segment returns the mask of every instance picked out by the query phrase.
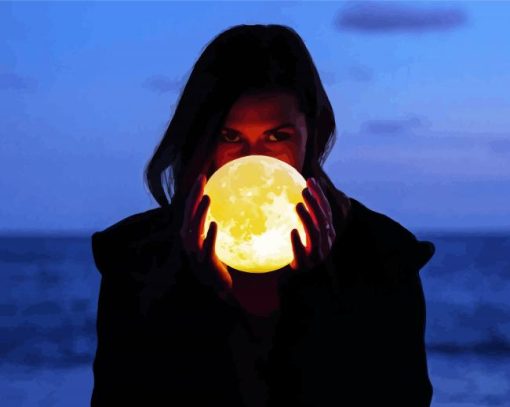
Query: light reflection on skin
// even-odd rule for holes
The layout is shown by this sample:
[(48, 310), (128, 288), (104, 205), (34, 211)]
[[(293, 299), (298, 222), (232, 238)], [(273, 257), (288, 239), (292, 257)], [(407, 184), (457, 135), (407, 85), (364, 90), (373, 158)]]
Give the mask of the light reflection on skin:
[(280, 91), (274, 91), (257, 94), (242, 96), (235, 102), (229, 112), (219, 135), (219, 141), (213, 156), (213, 172), (231, 160), (248, 155), (256, 154), (267, 155), (282, 160), (302, 172), (308, 138), (305, 115), (299, 111), (297, 99), (293, 94)]
[[(305, 114), (300, 111), (297, 98), (294, 94), (280, 91), (275, 91), (241, 96), (232, 106), (218, 135), (218, 142), (213, 152), (209, 169), (211, 174), (230, 161), (249, 155), (265, 155), (276, 158), (287, 163), (302, 174), (308, 138), (307, 126)], [(325, 229), (325, 225), (332, 225), (332, 219), (326, 217), (325, 213), (331, 213), (327, 201), (318, 184), (314, 184), (311, 179), (307, 179), (307, 187), (303, 192), (307, 208), (302, 204), (297, 205), (295, 209), (306, 229), (306, 248), (299, 239), (296, 228), (292, 240), (294, 259), (290, 265), (293, 270), (309, 266), (312, 258), (321, 260), (325, 251), (322, 246), (331, 247), (332, 241), (330, 230)], [(271, 273), (245, 273), (229, 268), (229, 273), (232, 277), (234, 295), (250, 312), (265, 315), (279, 307), (279, 300), (276, 287), (278, 276), (287, 269), (283, 268)], [(312, 231), (314, 239), (309, 236)]]

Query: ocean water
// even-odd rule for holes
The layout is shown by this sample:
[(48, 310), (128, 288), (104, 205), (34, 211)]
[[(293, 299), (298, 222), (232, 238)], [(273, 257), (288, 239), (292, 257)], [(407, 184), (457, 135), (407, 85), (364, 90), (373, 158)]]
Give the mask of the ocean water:
[[(89, 406), (93, 380), (91, 366), (95, 349), (95, 318), (99, 285), (99, 275), (95, 268), (91, 252), (89, 236), (52, 237), (48, 236), (0, 237), (0, 398), (2, 406)], [(433, 241), (436, 246), (436, 254), (421, 273), (427, 304), (427, 330), (426, 337), (429, 373), (434, 387), (433, 407), (510, 406), (510, 232), (506, 234), (455, 234), (451, 233), (417, 234), (420, 239)]]

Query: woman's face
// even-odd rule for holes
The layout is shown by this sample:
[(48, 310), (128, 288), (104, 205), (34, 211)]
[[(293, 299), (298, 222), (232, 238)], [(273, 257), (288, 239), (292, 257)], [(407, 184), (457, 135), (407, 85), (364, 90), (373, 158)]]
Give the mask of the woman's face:
[(257, 154), (270, 156), (282, 160), (301, 172), (303, 167), (306, 146), (308, 138), (305, 115), (299, 111), (297, 99), (293, 94), (280, 91), (274, 91), (241, 96), (231, 108), (220, 131), (218, 143), (213, 158), (213, 172), (228, 162), (244, 156)]

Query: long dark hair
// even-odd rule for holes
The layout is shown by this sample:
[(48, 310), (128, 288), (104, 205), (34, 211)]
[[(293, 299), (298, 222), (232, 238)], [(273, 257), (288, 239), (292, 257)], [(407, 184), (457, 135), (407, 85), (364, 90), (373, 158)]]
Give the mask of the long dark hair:
[(218, 140), (219, 131), (233, 103), (243, 94), (266, 90), (284, 90), (293, 92), (297, 97), (300, 109), (306, 115), (308, 136), (303, 172), (304, 178), (313, 176), (322, 181), (330, 180), (321, 168), (335, 141), (335, 121), (333, 111), (312, 58), (300, 36), (290, 26), (272, 25), (239, 25), (222, 32), (207, 45), (196, 62), (182, 91), (173, 116), (161, 141), (145, 169), (145, 179), (149, 190), (160, 206), (167, 206), (172, 200), (182, 203), (193, 182), (203, 170), (209, 175), (211, 154)]
[[(191, 186), (201, 172), (211, 175), (212, 152), (219, 138), (219, 131), (232, 105), (242, 95), (253, 92), (277, 90), (290, 91), (297, 97), (300, 109), (307, 119), (308, 141), (302, 174), (305, 178), (314, 177), (334, 195), (336, 188), (322, 168), (323, 164), (335, 142), (335, 121), (333, 111), (312, 58), (302, 39), (292, 28), (281, 25), (258, 25), (239, 25), (232, 27), (218, 35), (207, 45), (194, 65), (187, 82), (181, 93), (177, 106), (165, 134), (145, 169), (145, 179), (151, 193), (161, 207), (173, 206), (172, 213), (184, 214), (184, 205)], [(182, 216), (173, 217), (173, 231), (181, 227)]]

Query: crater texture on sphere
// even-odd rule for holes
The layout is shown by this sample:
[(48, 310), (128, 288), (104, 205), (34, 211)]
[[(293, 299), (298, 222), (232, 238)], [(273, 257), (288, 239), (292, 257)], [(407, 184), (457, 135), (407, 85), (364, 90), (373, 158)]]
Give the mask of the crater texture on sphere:
[(219, 259), (234, 269), (247, 272), (262, 273), (277, 270), (289, 264), (294, 259), (290, 235), (292, 229), (298, 229), (302, 243), (306, 245), (306, 234), (294, 206), (299, 202), (303, 202), (302, 191), (306, 186), (306, 181), (296, 169), (283, 161), (264, 155), (250, 155), (229, 162), (217, 170), (208, 180), (204, 191), (211, 199), (204, 227), (204, 238), (212, 220), (217, 223), (218, 229), (215, 250)]

